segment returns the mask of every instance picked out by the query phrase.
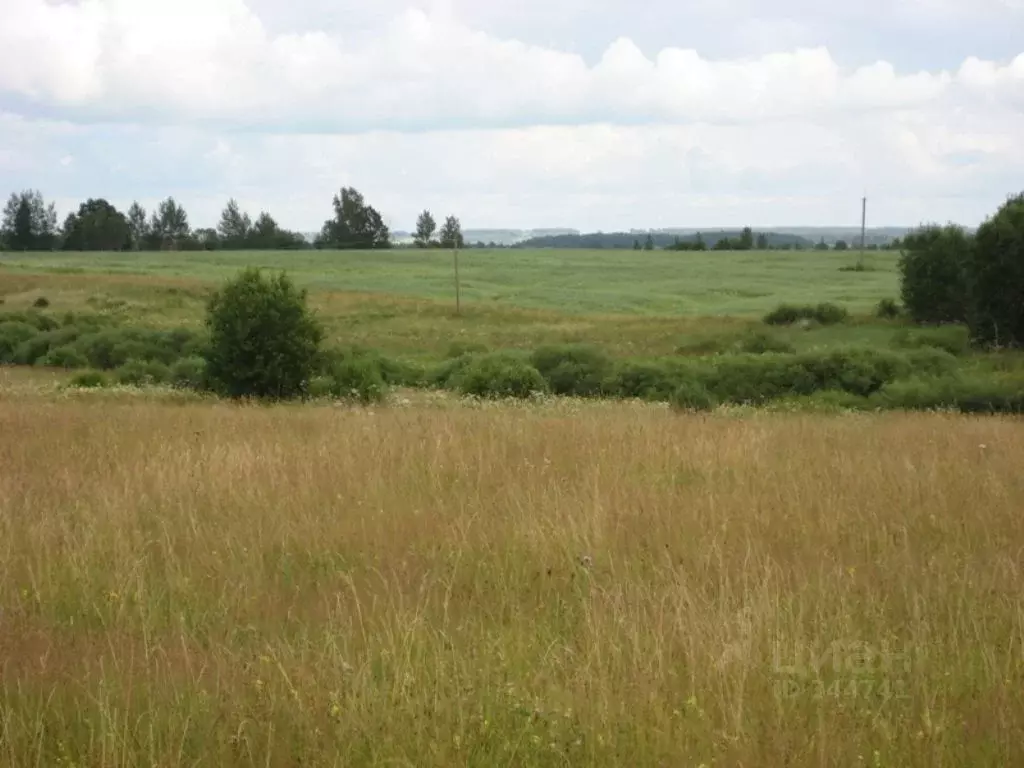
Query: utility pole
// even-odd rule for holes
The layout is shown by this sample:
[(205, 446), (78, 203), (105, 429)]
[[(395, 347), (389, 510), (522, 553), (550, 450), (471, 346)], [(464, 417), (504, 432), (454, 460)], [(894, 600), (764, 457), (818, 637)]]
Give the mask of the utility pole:
[(458, 255), (459, 249), (458, 238), (456, 238), (455, 244), (453, 249), (454, 267), (456, 298), (456, 312), (457, 316), (461, 316), (460, 280), (459, 277), (459, 266)]
[(862, 222), (859, 265), (863, 270), (864, 264), (866, 241), (866, 212), (867, 198), (866, 195), (862, 198)]

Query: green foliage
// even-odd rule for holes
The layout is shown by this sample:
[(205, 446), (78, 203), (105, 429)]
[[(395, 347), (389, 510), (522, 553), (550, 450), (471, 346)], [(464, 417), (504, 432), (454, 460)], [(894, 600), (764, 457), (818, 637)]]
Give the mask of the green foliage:
[(206, 324), (209, 331), (209, 342), (206, 354), (208, 379), (215, 391), (227, 396), (279, 399), (296, 397), (305, 393), (308, 382), (315, 374), (324, 331), (307, 306), (306, 291), (297, 289), (285, 274), (268, 279), (257, 269), (246, 270), (214, 294), (208, 305)]
[(870, 400), (877, 407), (892, 409), (921, 410), (955, 410), (965, 413), (1024, 413), (1024, 378), (966, 377), (948, 375), (939, 377), (916, 377), (891, 383)]
[(753, 332), (744, 336), (738, 341), (737, 346), (740, 352), (752, 354), (781, 353), (795, 353), (795, 347), (784, 340), (770, 334), (762, 332)]
[(673, 393), (670, 402), (675, 409), (685, 411), (708, 411), (714, 409), (717, 403), (715, 398), (701, 382), (694, 380), (684, 380)]
[(50, 302), (46, 297), (40, 296), (33, 303), (33, 307), (39, 309), (46, 308), (50, 306)]
[(806, 305), (802, 306), (782, 304), (763, 318), (764, 323), (770, 325), (791, 325), (800, 321), (815, 321), (823, 325), (834, 325), (845, 321), (849, 315), (846, 309), (831, 303), (821, 303), (815, 306)]
[(968, 316), (970, 263), (972, 258), (973, 240), (963, 228), (955, 225), (940, 226), (931, 224), (905, 236), (899, 264), (901, 279), (901, 298), (908, 314), (916, 323), (950, 323), (965, 322)]
[(884, 298), (877, 303), (875, 310), (875, 316), (881, 319), (890, 320), (897, 319), (901, 316), (903, 311), (900, 305), (894, 299), (888, 298)]
[(82, 335), (76, 342), (76, 346), (88, 360), (92, 367), (105, 370), (111, 370), (122, 366), (129, 360), (154, 361), (169, 365), (181, 358), (194, 355), (203, 347), (203, 341), (197, 334), (187, 329), (177, 329), (169, 331), (135, 328), (107, 328)]
[(328, 374), (316, 378), (316, 387), (309, 393), (315, 396), (329, 396), (357, 401), (366, 404), (380, 402), (387, 396), (388, 386), (382, 374), (379, 360), (371, 356), (351, 356), (340, 359), (332, 365)]
[(15, 322), (27, 324), (32, 326), (39, 331), (49, 331), (60, 327), (61, 324), (51, 317), (43, 313), (34, 310), (24, 311), (8, 312), (0, 314), (0, 324), (7, 322)]
[(995, 214), (980, 226), (975, 237), (972, 267), (972, 304), (969, 320), (973, 336), (982, 343), (1006, 346), (1024, 346), (1024, 193), (1009, 199)]
[(134, 386), (147, 386), (166, 383), (171, 379), (171, 372), (168, 366), (158, 361), (150, 361), (130, 360), (115, 371), (115, 378), (119, 384)]
[(694, 376), (694, 372), (702, 369), (680, 361), (657, 360), (659, 361), (626, 361), (619, 365), (608, 382), (607, 389), (609, 393), (622, 398), (650, 400), (668, 402), (679, 387), (682, 380)]
[(894, 347), (904, 349), (919, 349), (925, 347), (931, 347), (945, 350), (953, 355), (960, 356), (966, 355), (971, 350), (971, 342), (969, 329), (961, 325), (947, 325), (934, 328), (925, 328), (914, 330), (902, 329), (895, 334), (892, 342)]
[(70, 369), (77, 369), (89, 367), (89, 363), (86, 357), (72, 345), (64, 345), (50, 350), (44, 357), (39, 360), (37, 364), (47, 367)]
[(101, 371), (89, 370), (78, 373), (70, 379), (68, 386), (75, 388), (82, 388), (86, 389), (93, 388), (102, 388), (107, 386), (108, 382), (107, 378)]
[(28, 323), (16, 320), (8, 320), (0, 323), (0, 364), (15, 362), (15, 352), (22, 344), (36, 336), (39, 332), (38, 328)]
[(604, 351), (590, 345), (549, 345), (537, 349), (531, 357), (532, 364), (539, 371), (546, 381), (551, 392), (558, 395), (581, 396), (596, 396), (603, 393), (607, 380), (613, 369), (612, 362)]
[(199, 391), (207, 389), (206, 366), (206, 360), (199, 356), (191, 356), (178, 359), (170, 368), (169, 381), (177, 388)]
[(334, 217), (325, 223), (317, 240), (317, 247), (322, 248), (351, 249), (385, 249), (390, 247), (390, 233), (378, 211), (366, 203), (363, 195), (353, 188), (345, 187), (333, 199)]
[(451, 380), (457, 390), (463, 394), (487, 398), (527, 398), (536, 393), (545, 393), (548, 389), (547, 383), (539, 371), (520, 356), (507, 353), (493, 353), (473, 358)]
[(81, 251), (119, 251), (131, 245), (131, 229), (128, 219), (105, 199), (90, 199), (81, 204), (77, 213), (68, 216), (64, 226), (64, 250)]

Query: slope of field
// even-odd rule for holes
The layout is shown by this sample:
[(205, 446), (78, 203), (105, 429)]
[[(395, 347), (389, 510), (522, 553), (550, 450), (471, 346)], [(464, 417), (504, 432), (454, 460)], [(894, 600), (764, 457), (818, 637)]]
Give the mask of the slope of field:
[[(814, 303), (829, 301), (844, 304), (852, 310), (867, 310), (881, 298), (897, 296), (896, 254), (884, 252), (868, 253), (866, 261), (872, 272), (843, 272), (840, 267), (853, 265), (858, 257), (851, 253), (788, 252), (684, 253), (658, 251), (468, 250), (459, 256), (463, 299), (471, 305), (557, 310), (562, 313), (667, 315), (759, 315), (781, 302)], [(454, 302), (454, 284), (451, 252), (410, 250), (385, 252), (231, 252), (175, 253), (0, 254), (0, 285), (5, 273), (142, 275), (219, 284), (247, 265), (287, 270), (298, 283), (314, 290), (382, 294)]]
[(1021, 572), (1024, 434), (1012, 420), (893, 415), (881, 417), (674, 417), (658, 408), (566, 403), (537, 407), (339, 409), (25, 400), (0, 405), (0, 451), (0, 763), (12, 765), (292, 766), (296, 765), (539, 766), (1011, 766), (1024, 762), (1024, 579)]

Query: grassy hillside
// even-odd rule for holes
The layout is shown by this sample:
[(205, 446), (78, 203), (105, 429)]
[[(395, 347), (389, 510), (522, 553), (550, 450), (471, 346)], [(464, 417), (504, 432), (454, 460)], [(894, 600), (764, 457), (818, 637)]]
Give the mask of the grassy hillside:
[[(829, 301), (843, 304), (854, 310), (868, 310), (878, 299), (897, 295), (896, 253), (868, 253), (869, 272), (845, 272), (839, 270), (856, 262), (856, 254), (805, 252), (744, 252), (700, 253), (615, 251), (471, 250), (461, 253), (460, 270), (464, 300), (480, 306), (556, 310), (561, 313), (703, 316), (708, 315), (760, 315), (781, 302), (810, 303)], [(339, 291), (454, 301), (452, 255), (447, 251), (400, 251), (384, 252), (268, 252), (33, 254), (0, 254), (0, 287), (8, 273), (140, 275), (218, 283), (248, 265), (287, 269), (297, 282), (317, 291)]]

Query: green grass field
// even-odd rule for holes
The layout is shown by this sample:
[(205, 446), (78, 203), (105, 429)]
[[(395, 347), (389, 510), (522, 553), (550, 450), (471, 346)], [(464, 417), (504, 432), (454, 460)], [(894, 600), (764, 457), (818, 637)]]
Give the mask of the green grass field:
[[(512, 402), (462, 398), (455, 389), (397, 388), (368, 408), (332, 399), (252, 407), (169, 386), (68, 387), (74, 370), (0, 364), (0, 521), (0, 766), (475, 766), (853, 766), (857, 768), (1024, 765), (1024, 523), (1020, 416), (967, 417), (945, 413), (818, 411), (733, 404), (700, 414), (673, 411), (666, 402), (548, 396)], [(454, 313), (449, 253), (0, 254), (0, 313), (40, 307), (75, 331), (116, 317), (124, 327), (198, 328), (210, 293), (245, 266), (283, 267), (305, 287), (334, 344), (354, 343), (431, 364), (457, 344), (497, 349), (573, 341), (592, 342), (620, 358), (714, 354), (740, 359), (727, 345), (755, 329), (801, 350), (856, 345), (895, 348), (906, 321), (875, 319), (872, 305), (898, 293), (895, 254), (869, 254), (869, 272), (841, 271), (857, 254), (474, 251), (463, 253), (464, 307)], [(1021, 379), (1022, 357), (963, 350), (953, 360), (976, 396), (994, 401)], [(807, 329), (768, 327), (760, 318), (780, 303), (812, 304), (839, 303), (852, 313), (844, 323)], [(775, 371), (752, 364), (740, 371), (741, 384)], [(963, 329), (928, 330), (935, 339)]]
[[(704, 253), (544, 250), (467, 250), (460, 254), (460, 273), (463, 297), (468, 304), (555, 310), (569, 313), (663, 315), (758, 315), (781, 302), (810, 303), (829, 301), (846, 305), (852, 310), (867, 310), (882, 297), (897, 295), (896, 254), (885, 252), (867, 253), (866, 264), (874, 271), (842, 272), (839, 268), (856, 263), (857, 254), (802, 252), (740, 252)], [(314, 291), (376, 293), (446, 302), (455, 300), (451, 252), (402, 250), (387, 252), (218, 252), (196, 253), (4, 254), (0, 261), (8, 271), (17, 273), (142, 275), (216, 283), (225, 280), (244, 267), (286, 268), (296, 281)]]
[[(286, 270), (297, 283), (310, 289), (311, 299), (335, 341), (371, 346), (394, 355), (430, 358), (442, 357), (454, 343), (500, 348), (533, 347), (543, 343), (590, 342), (621, 356), (667, 355), (684, 347), (733, 336), (758, 323), (762, 315), (782, 302), (805, 303), (834, 302), (866, 317), (878, 299), (899, 295), (894, 253), (868, 253), (865, 272), (840, 271), (856, 261), (856, 254), (775, 252), (689, 254), (664, 252), (469, 250), (461, 254), (462, 315), (456, 317), (451, 253), (433, 251), (349, 252), (102, 253), (0, 254), (0, 295), (7, 309), (24, 309), (44, 295), (54, 311), (89, 311), (120, 315), (134, 322), (152, 326), (199, 325), (208, 293), (247, 265)], [(857, 322), (838, 327), (779, 332), (800, 349), (862, 341), (885, 344), (894, 331), (891, 325)]]

